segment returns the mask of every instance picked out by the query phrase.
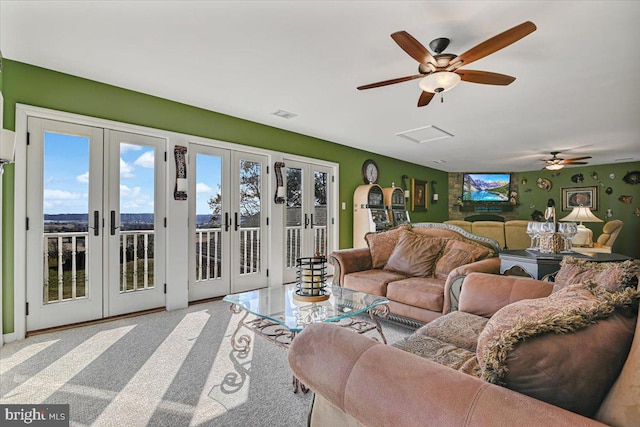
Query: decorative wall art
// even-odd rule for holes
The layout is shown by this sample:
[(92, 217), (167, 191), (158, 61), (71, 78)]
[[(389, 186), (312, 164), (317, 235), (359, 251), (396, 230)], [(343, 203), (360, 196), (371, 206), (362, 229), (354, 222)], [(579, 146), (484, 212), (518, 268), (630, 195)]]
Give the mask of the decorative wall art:
[(411, 207), (412, 211), (427, 211), (428, 189), (428, 182), (411, 178)]
[(628, 184), (634, 185), (639, 183), (640, 181), (640, 171), (630, 171), (632, 172), (628, 172), (623, 178), (623, 181)]
[(549, 180), (545, 178), (539, 177), (536, 182), (537, 187), (548, 191), (551, 191), (552, 187), (552, 182)]
[(181, 146), (175, 146), (174, 150), (174, 154), (176, 165), (176, 181), (174, 191), (174, 200), (187, 200), (187, 182), (186, 161), (186, 157), (187, 147)]
[(286, 193), (283, 181), (282, 169), (286, 166), (284, 162), (275, 162), (274, 166), (276, 179), (276, 192), (274, 198), (274, 204), (285, 204), (285, 197)]
[(598, 186), (587, 186), (583, 187), (570, 187), (562, 188), (562, 211), (571, 211), (575, 207), (579, 207), (581, 206), (588, 207), (593, 211), (598, 211)]

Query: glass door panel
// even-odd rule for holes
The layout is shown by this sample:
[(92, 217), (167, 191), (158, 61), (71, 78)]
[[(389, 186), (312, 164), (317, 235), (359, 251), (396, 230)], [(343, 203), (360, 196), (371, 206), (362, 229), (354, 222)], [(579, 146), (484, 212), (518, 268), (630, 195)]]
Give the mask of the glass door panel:
[(229, 253), (230, 215), (229, 179), (230, 151), (192, 144), (191, 150), (188, 176), (194, 177), (190, 182), (190, 194), (195, 195), (189, 199), (190, 207), (190, 234), (194, 238), (190, 256), (191, 261), (189, 295), (189, 301), (204, 299), (228, 294), (230, 290), (229, 265), (230, 259)]
[(303, 168), (294, 166), (291, 162), (287, 162), (285, 170), (286, 186), (285, 217), (285, 281), (290, 281), (295, 279), (296, 259), (301, 257), (301, 250), (303, 227), (303, 218), (304, 172)]
[(285, 160), (286, 196), (285, 206), (284, 267), (284, 282), (296, 281), (296, 258), (322, 255), (327, 256), (330, 245), (329, 203), (331, 194), (331, 168), (314, 164), (289, 160)]
[(105, 157), (109, 170), (109, 185), (106, 191), (105, 205), (108, 216), (105, 220), (107, 227), (107, 245), (109, 253), (108, 271), (105, 275), (105, 283), (108, 283), (108, 303), (104, 309), (110, 316), (159, 307), (165, 304), (163, 287), (157, 285), (164, 282), (164, 264), (155, 262), (156, 254), (163, 254), (165, 237), (163, 222), (164, 218), (164, 191), (159, 191), (164, 185), (164, 139), (116, 131), (108, 130), (108, 153)]
[(313, 209), (311, 225), (313, 236), (313, 256), (327, 256), (328, 220), (327, 204), (329, 188), (328, 184), (329, 173), (315, 170), (313, 172), (313, 183), (314, 187), (313, 198)]
[(27, 236), (27, 299), (30, 313), (27, 317), (27, 330), (34, 330), (100, 318), (102, 317), (102, 202), (101, 198), (103, 169), (101, 160), (103, 148), (103, 133), (101, 129), (48, 120), (29, 118), (28, 123), (31, 143), (27, 155), (27, 214), (29, 221)]
[(235, 271), (232, 281), (232, 292), (251, 290), (267, 286), (266, 263), (265, 257), (266, 239), (265, 229), (266, 223), (266, 208), (263, 202), (263, 192), (266, 182), (265, 166), (267, 161), (266, 156), (239, 152), (233, 152), (234, 162), (232, 191), (233, 223), (232, 250), (237, 261), (232, 260)]

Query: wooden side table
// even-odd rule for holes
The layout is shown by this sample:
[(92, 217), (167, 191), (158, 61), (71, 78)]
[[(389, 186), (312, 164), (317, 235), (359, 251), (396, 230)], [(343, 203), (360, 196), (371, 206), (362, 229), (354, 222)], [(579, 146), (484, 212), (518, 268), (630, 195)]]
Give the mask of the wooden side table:
[(619, 262), (634, 259), (624, 255), (612, 253), (594, 253), (589, 255), (578, 253), (572, 253), (548, 254), (533, 250), (506, 250), (499, 253), (500, 261), (500, 274), (524, 275), (539, 280), (545, 276), (560, 270), (560, 263), (565, 256), (571, 256), (597, 262)]

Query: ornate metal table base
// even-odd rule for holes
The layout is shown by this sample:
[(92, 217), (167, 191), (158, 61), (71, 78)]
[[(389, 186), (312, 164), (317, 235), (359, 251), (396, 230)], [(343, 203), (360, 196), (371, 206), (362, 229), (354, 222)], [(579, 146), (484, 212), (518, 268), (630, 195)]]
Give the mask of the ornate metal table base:
[[(249, 313), (236, 304), (230, 304), (230, 311), (235, 314), (244, 313), (240, 319), (236, 328), (231, 337), (232, 348), (236, 351), (242, 353), (248, 353), (251, 343), (251, 338), (248, 334), (237, 335), (243, 326), (257, 334), (264, 337), (273, 343), (283, 348), (287, 349), (297, 333), (288, 329), (287, 327), (266, 318), (257, 317), (256, 319), (246, 321)], [(387, 345), (387, 341), (377, 317), (386, 318), (389, 316), (389, 307), (386, 305), (381, 305), (367, 310), (372, 322), (359, 318), (351, 317), (342, 319), (334, 323), (360, 334), (376, 329), (381, 338), (383, 343)], [(304, 393), (308, 393), (308, 388), (294, 376), (292, 382), (294, 394), (300, 390)]]

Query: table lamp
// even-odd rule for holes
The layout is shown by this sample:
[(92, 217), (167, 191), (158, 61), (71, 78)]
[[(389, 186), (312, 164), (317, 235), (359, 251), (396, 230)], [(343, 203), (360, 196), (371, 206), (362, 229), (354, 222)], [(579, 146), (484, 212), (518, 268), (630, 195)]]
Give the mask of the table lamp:
[(604, 222), (603, 220), (595, 216), (591, 211), (589, 207), (579, 206), (573, 208), (573, 211), (565, 217), (560, 219), (560, 221), (571, 221), (580, 223), (577, 227), (577, 233), (572, 239), (572, 244), (575, 246), (592, 246), (592, 240), (593, 232), (581, 223), (583, 222)]

